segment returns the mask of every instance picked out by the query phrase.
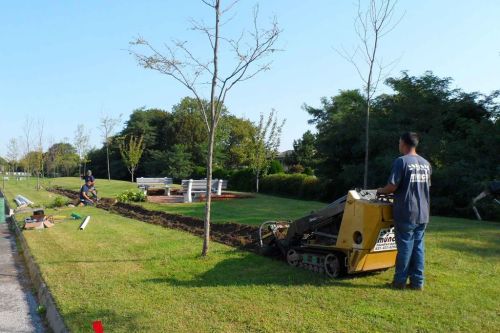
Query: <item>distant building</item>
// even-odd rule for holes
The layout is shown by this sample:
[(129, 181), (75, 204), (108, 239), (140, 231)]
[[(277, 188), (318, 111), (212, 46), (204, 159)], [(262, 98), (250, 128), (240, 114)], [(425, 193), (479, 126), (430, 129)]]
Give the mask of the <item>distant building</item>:
[(280, 152), (276, 158), (283, 166), (285, 170), (289, 170), (287, 169), (291, 166), (288, 163), (294, 151), (292, 150), (285, 150), (287, 151)]

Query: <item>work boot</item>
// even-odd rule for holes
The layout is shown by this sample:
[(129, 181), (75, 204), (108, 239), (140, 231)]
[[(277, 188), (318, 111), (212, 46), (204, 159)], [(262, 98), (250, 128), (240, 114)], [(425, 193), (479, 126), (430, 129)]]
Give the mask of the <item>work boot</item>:
[(398, 290), (402, 290), (406, 287), (404, 283), (398, 283), (394, 281), (389, 284), (389, 288)]
[(411, 283), (406, 286), (409, 289), (416, 291), (422, 291), (424, 290), (424, 286), (423, 285), (417, 286), (411, 284)]

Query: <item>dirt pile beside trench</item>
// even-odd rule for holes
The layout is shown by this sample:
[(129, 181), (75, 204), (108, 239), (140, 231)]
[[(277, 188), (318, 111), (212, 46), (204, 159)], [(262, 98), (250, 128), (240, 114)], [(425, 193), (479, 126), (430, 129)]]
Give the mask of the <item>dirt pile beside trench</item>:
[[(148, 223), (170, 228), (186, 231), (199, 236), (203, 236), (203, 220), (197, 218), (157, 211), (148, 210), (141, 206), (127, 203), (121, 203), (109, 198), (101, 198), (96, 207), (109, 211), (131, 218)], [(224, 223), (222, 224), (211, 224), (211, 239), (217, 242), (250, 250), (255, 250), (258, 234), (258, 227), (234, 223)], [(47, 190), (65, 196), (77, 201), (80, 194), (76, 191), (65, 189), (59, 187), (55, 187)]]

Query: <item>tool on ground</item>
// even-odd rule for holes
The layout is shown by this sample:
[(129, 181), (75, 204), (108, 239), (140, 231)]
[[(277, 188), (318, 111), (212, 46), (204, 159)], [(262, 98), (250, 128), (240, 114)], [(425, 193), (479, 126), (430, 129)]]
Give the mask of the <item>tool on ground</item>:
[(67, 218), (67, 216), (61, 215), (50, 215), (50, 217), (51, 219), (56, 221), (59, 220), (63, 220)]
[(348, 194), (335, 201), (324, 208), (292, 222), (278, 221), (266, 221), (259, 227), (259, 240), (262, 253), (269, 255), (278, 255), (285, 258), (289, 265), (301, 267), (320, 273), (325, 273), (329, 276), (334, 278), (345, 273), (350, 274), (387, 269), (394, 266), (397, 253), (394, 234), (394, 225), (392, 215), (392, 197), (377, 195), (376, 190), (350, 190)]
[(79, 228), (80, 230), (84, 230), (90, 220), (90, 216), (87, 216), (81, 224)]
[(472, 208), (478, 220), (482, 220), (481, 216), (476, 206), (476, 203), (482, 199), (488, 196), (492, 196), (494, 201), (495, 202), (500, 205), (500, 181), (492, 181), (483, 192), (482, 192), (472, 200)]
[(80, 219), (83, 217), (77, 213), (74, 213), (74, 212), (70, 215), (72, 217), (70, 218), (76, 219), (74, 220)]
[(41, 210), (35, 210), (31, 216), (31, 217), (25, 219), (24, 222), (25, 222), (24, 229), (40, 229), (53, 227), (54, 225), (53, 221), (52, 216), (46, 216), (43, 210), (39, 209)]

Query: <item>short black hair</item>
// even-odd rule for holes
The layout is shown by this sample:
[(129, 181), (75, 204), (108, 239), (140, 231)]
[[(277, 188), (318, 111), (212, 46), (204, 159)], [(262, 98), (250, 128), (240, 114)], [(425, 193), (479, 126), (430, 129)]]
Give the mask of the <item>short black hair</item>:
[(419, 142), (419, 137), (417, 133), (415, 132), (404, 132), (400, 137), (400, 138), (404, 143), (410, 147), (414, 148), (418, 146)]

